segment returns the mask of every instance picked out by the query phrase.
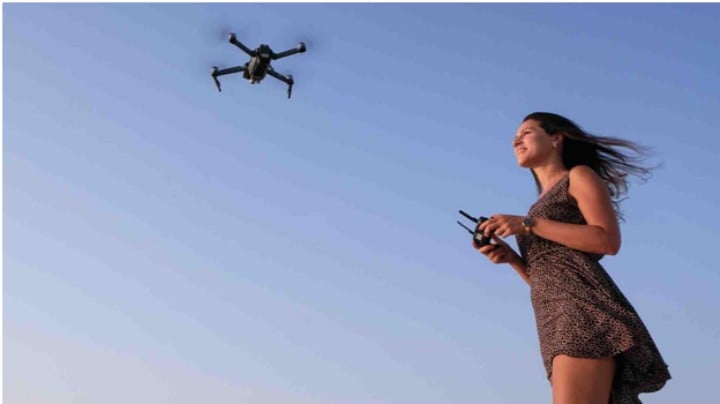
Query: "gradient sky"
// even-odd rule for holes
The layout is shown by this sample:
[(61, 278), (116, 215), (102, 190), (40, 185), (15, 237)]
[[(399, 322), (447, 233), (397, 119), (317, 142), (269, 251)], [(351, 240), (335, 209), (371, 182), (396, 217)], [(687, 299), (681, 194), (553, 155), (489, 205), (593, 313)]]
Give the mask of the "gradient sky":
[[(631, 179), (621, 253), (601, 261), (644, 319), (674, 377), (660, 393), (640, 396), (648, 404), (713, 401), (720, 367), (720, 312), (718, 159), (720, 103), (720, 4), (3, 4), (4, 269), (4, 400), (8, 404), (69, 403), (437, 404), (550, 402), (550, 387), (545, 378), (527, 286), (509, 267), (492, 265), (471, 248), (469, 236), (455, 222), (458, 208), (476, 214), (524, 214), (536, 197), (532, 176), (516, 165), (510, 142), (523, 116), (537, 110), (564, 114), (594, 133), (625, 138), (654, 148), (648, 164), (661, 164), (647, 183)], [(283, 84), (270, 78), (254, 87), (238, 76), (223, 78), (223, 93), (215, 91), (209, 68), (242, 65), (247, 58), (223, 37), (231, 29), (250, 48), (266, 42), (279, 52), (305, 39), (309, 52), (275, 62), (276, 70), (296, 76), (293, 100), (287, 101)]]

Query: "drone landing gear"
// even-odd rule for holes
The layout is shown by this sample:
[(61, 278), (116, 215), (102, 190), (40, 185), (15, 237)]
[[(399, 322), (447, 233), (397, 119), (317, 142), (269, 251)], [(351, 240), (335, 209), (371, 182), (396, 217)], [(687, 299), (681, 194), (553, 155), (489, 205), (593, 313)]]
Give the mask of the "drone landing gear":
[(287, 93), (288, 95), (288, 99), (290, 99), (292, 94), (292, 88), (294, 84), (294, 81), (292, 75), (288, 75), (286, 76), (276, 72), (272, 68), (268, 68), (267, 74), (268, 74), (275, 78), (288, 84), (288, 89)]
[(211, 75), (214, 81), (219, 92), (221, 92), (221, 86), (219, 81), (217, 77), (223, 75), (241, 72), (245, 71), (245, 66), (238, 66), (234, 67), (220, 70), (216, 67), (213, 67), (211, 71)]

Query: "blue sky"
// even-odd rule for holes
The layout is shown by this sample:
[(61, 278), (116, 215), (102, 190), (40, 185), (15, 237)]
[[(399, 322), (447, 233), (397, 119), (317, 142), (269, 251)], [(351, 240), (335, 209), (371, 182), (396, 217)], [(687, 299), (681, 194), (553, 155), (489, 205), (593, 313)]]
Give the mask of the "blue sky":
[[(516, 166), (510, 142), (523, 116), (535, 110), (563, 113), (593, 133), (623, 137), (654, 148), (649, 163), (663, 165), (646, 184), (631, 180), (629, 199), (624, 202), (623, 250), (602, 262), (647, 324), (674, 377), (660, 393), (640, 397), (652, 404), (703, 401), (715, 396), (715, 375), (720, 374), (718, 271), (717, 117), (720, 110), (718, 4), (320, 4), (3, 4), (4, 396), (7, 403), (403, 403), (524, 403), (550, 400), (526, 284), (508, 268), (492, 265), (471, 248), (469, 237), (455, 223), (458, 208), (476, 214), (524, 214), (537, 195), (529, 172)], [(266, 42), (278, 52), (306, 40), (309, 52), (275, 62), (276, 70), (296, 77), (293, 100), (287, 101), (283, 84), (270, 78), (252, 87), (238, 76), (223, 78), (223, 93), (216, 93), (209, 67), (242, 65), (246, 58), (222, 36), (231, 29), (250, 48)]]

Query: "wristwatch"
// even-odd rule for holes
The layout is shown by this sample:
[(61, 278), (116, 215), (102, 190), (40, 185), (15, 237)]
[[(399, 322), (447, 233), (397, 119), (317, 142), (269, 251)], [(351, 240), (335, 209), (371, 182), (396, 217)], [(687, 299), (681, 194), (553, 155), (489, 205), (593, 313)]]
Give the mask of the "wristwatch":
[(525, 235), (529, 235), (533, 233), (532, 227), (534, 226), (535, 222), (532, 217), (528, 216), (524, 218), (522, 223), (524, 227), (524, 231)]

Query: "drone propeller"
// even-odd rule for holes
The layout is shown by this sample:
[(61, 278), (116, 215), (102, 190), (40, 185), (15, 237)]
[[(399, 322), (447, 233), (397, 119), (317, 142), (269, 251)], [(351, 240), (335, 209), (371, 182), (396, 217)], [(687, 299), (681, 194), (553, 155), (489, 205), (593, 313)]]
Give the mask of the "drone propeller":
[(224, 27), (218, 31), (218, 39), (220, 39), (224, 41), (227, 41), (229, 34), (233, 33), (231, 29), (228, 27)]
[(231, 34), (236, 36), (239, 39), (245, 36), (247, 31), (247, 24), (240, 24), (243, 28), (239, 31), (236, 29), (238, 25), (228, 24), (223, 24), (217, 32), (217, 38), (226, 43)]
[(309, 25), (296, 19), (293, 23), (283, 29), (281, 34), (274, 38), (272, 43), (277, 43), (278, 48), (288, 47), (299, 42), (304, 42), (308, 50), (315, 54), (318, 48), (329, 42), (333, 38), (325, 32), (322, 32), (323, 28), (315, 25)]
[(303, 44), (304, 45), (306, 49), (311, 49), (313, 52), (316, 51), (317, 43), (313, 38), (310, 38), (306, 36), (300, 36), (301, 40), (298, 42)]

